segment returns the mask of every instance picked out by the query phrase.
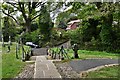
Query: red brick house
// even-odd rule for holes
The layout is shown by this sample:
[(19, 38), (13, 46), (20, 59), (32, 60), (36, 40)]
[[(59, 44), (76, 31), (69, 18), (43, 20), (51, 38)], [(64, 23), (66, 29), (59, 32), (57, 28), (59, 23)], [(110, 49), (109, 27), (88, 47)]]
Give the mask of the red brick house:
[(80, 20), (73, 20), (69, 22), (68, 23), (68, 28), (67, 26), (66, 30), (72, 30), (77, 28), (78, 27), (78, 23), (82, 21)]

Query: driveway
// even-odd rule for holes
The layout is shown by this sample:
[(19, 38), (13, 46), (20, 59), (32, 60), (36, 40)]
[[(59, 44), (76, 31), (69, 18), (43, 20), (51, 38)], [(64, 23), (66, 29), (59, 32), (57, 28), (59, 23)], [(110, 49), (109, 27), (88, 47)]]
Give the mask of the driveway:
[(73, 70), (74, 70), (79, 73), (80, 72), (85, 71), (89, 69), (93, 68), (104, 65), (113, 64), (119, 64), (118, 59), (87, 59), (85, 60), (74, 60), (69, 62), (69, 63)]

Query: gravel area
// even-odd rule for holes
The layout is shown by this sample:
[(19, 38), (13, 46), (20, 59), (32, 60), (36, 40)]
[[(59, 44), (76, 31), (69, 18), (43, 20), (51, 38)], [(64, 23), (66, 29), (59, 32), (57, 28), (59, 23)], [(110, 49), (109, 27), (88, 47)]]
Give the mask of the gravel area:
[(63, 78), (80, 78), (80, 74), (79, 74), (73, 70), (67, 62), (64, 63), (56, 61), (57, 62), (54, 62), (55, 65), (58, 71), (62, 77)]
[(15, 78), (33, 78), (34, 76), (34, 70), (35, 64), (27, 64), (23, 69), (23, 71)]

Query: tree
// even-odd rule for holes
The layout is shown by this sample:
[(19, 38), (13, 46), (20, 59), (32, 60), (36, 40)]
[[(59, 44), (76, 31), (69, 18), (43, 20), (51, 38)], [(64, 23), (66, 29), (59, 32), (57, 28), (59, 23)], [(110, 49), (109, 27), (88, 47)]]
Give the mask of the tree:
[[(33, 1), (29, 2), (21, 2), (17, 1), (19, 2), (3, 2), (2, 7), (2, 12), (6, 15), (10, 17), (14, 20), (15, 20), (15, 22), (19, 25), (23, 25), (26, 29), (26, 32), (30, 32), (31, 30), (31, 22), (35, 20), (35, 19), (41, 15), (41, 11), (39, 11), (41, 10), (43, 6), (46, 2), (31, 2)], [(23, 23), (22, 21), (19, 21), (13, 16), (17, 14), (18, 15), (20, 15), (16, 12), (20, 12), (22, 16), (21, 16), (23, 19)], [(37, 9), (39, 9), (40, 8), (40, 10), (36, 10)], [(22, 24), (20, 23), (22, 22)]]
[[(42, 15), (43, 15), (45, 14), (41, 14), (43, 6), (46, 5), (47, 5), (47, 11), (48, 9), (50, 13), (51, 12), (55, 15), (58, 10), (60, 10), (61, 7), (62, 9), (62, 7), (64, 3), (65, 2), (58, 2), (54, 3), (45, 1), (43, 2), (36, 2), (38, 1), (34, 2), (33, 1), (25, 2), (21, 2), (18, 0), (18, 2), (14, 1), (4, 2), (2, 4), (2, 12), (6, 15), (10, 17), (14, 20), (15, 20), (15, 22), (19, 25), (21, 25), (25, 27), (26, 28), (26, 32), (31, 32), (31, 23), (37, 18)], [(13, 16), (16, 16), (16, 14), (21, 16), (22, 17), (21, 20), (23, 21), (19, 21)], [(18, 14), (18, 12), (20, 13), (22, 14)]]
[(2, 31), (4, 38), (5, 42), (6, 40), (7, 42), (10, 35), (13, 40), (16, 35), (17, 31), (16, 30), (16, 26), (15, 28), (16, 25), (14, 21), (9, 17), (8, 18), (7, 16), (3, 18), (3, 22), (4, 20), (3, 24)]
[(39, 27), (40, 31), (41, 39), (43, 42), (46, 42), (50, 40), (51, 30), (53, 28), (53, 24), (51, 18), (50, 17), (50, 13), (48, 11), (46, 6), (43, 6), (42, 11), (41, 9), (41, 14), (43, 15), (39, 16)]
[(60, 21), (58, 27), (58, 28), (65, 29), (67, 28), (67, 25), (64, 23), (66, 22)]

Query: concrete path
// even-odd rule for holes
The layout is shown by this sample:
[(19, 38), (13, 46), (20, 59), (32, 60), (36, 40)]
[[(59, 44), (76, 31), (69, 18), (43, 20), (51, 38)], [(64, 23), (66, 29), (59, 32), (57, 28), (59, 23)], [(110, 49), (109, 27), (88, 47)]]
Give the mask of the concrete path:
[(70, 65), (73, 69), (74, 70), (79, 73), (83, 71), (86, 71), (92, 68), (94, 68), (100, 66), (112, 64), (119, 64), (118, 60), (116, 59), (88, 59), (84, 60), (74, 60), (69, 62)]
[(34, 78), (61, 78), (61, 76), (58, 72), (55, 66), (51, 60), (47, 60), (45, 56), (37, 56), (36, 58), (35, 65), (35, 69)]
[(33, 48), (33, 55), (36, 56), (46, 55), (47, 53), (47, 48)]

